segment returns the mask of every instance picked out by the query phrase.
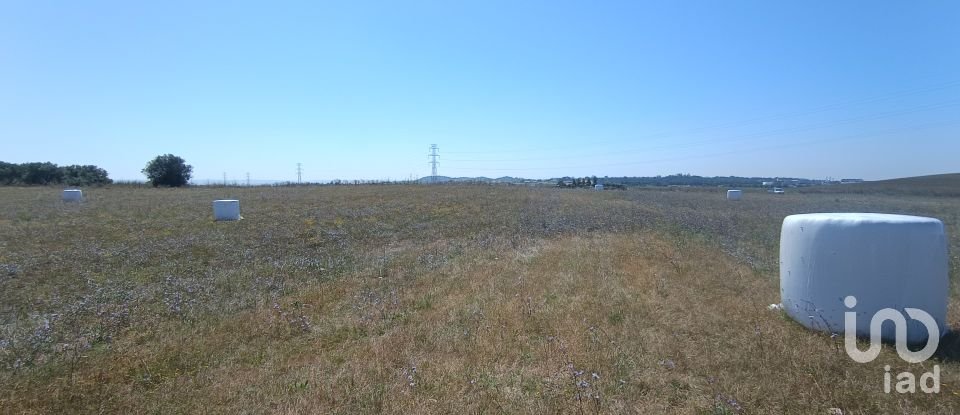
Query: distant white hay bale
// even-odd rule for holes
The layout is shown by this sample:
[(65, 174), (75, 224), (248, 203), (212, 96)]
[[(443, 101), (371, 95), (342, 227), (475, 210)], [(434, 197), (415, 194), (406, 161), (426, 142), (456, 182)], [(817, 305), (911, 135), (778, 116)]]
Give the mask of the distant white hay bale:
[(741, 200), (742, 196), (742, 191), (740, 190), (728, 190), (727, 193), (727, 200), (731, 200), (736, 201)]
[(214, 200), (213, 205), (214, 217), (216, 221), (233, 221), (241, 219), (240, 212), (240, 207), (239, 200)]
[(62, 200), (68, 202), (78, 202), (82, 200), (82, 191), (77, 189), (68, 189), (63, 191), (62, 196)]
[[(899, 215), (864, 213), (820, 213), (787, 216), (783, 221), (780, 246), (780, 268), (781, 302), (786, 313), (801, 324), (811, 329), (836, 333), (844, 333), (844, 312), (857, 312), (856, 331), (858, 336), (869, 337), (871, 319), (880, 309), (891, 308), (903, 313), (905, 308), (916, 308), (929, 313), (940, 328), (940, 335), (944, 334), (948, 287), (948, 260), (946, 239), (942, 222), (933, 218)], [(907, 342), (918, 343), (929, 337), (926, 327), (918, 320), (907, 317)], [(895, 341), (895, 326), (891, 322), (882, 325), (881, 338), (890, 341)], [(852, 302), (844, 302), (848, 296), (856, 297), (855, 306), (848, 307)]]

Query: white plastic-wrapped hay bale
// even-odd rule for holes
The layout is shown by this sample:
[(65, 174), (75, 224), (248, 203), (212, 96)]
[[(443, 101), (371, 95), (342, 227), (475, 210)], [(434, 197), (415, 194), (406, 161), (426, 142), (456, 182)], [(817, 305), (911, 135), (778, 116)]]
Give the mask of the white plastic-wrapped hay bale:
[(78, 202), (82, 200), (82, 191), (77, 189), (66, 189), (68, 190), (63, 190), (62, 195), (62, 200), (68, 202)]
[[(939, 334), (944, 334), (948, 286), (948, 258), (943, 222), (933, 218), (899, 215), (864, 213), (818, 213), (787, 216), (783, 222), (780, 247), (780, 268), (781, 300), (784, 311), (795, 320), (809, 328), (836, 333), (844, 333), (844, 312), (856, 312), (856, 331), (858, 336), (869, 337), (871, 320), (878, 310), (889, 308), (903, 312), (906, 307), (920, 309), (931, 315), (940, 329)], [(927, 329), (920, 321), (907, 317), (907, 342), (920, 343), (929, 337)], [(895, 341), (895, 325), (889, 322), (882, 325), (881, 336), (884, 340)], [(855, 305), (848, 307), (852, 302), (844, 303), (848, 296), (856, 297)]]
[(233, 221), (241, 219), (240, 212), (240, 207), (239, 200), (214, 200), (213, 205), (214, 217), (216, 221)]
[(741, 200), (742, 196), (742, 191), (740, 190), (727, 190), (727, 200), (731, 200), (736, 201)]

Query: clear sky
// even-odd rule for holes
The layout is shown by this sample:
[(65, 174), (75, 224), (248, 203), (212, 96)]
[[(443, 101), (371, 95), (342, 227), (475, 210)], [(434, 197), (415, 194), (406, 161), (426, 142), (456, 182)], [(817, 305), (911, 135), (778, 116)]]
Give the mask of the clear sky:
[(960, 171), (960, 2), (890, 1), (480, 1), (224, 1), (83, 1), (1, 0), (0, 9), (0, 161), (50, 161), (60, 164), (95, 164), (108, 170), (114, 179), (143, 179), (140, 170), (153, 156), (173, 152), (194, 166), (195, 180), (220, 179), (296, 180), (296, 163), (303, 163), (304, 180), (403, 178), (430, 175), (426, 154), (431, 143), (440, 145), (440, 175), (545, 178), (569, 175), (642, 175), (673, 174), (885, 178)]

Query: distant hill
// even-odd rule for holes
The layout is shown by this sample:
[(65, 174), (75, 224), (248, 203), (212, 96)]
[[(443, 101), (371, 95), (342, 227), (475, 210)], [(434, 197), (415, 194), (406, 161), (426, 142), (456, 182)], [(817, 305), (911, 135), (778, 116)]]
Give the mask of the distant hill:
[(446, 183), (450, 182), (459, 183), (513, 183), (513, 184), (530, 182), (531, 180), (506, 176), (493, 179), (486, 177), (459, 177), (437, 176), (427, 176), (416, 180), (420, 183)]
[[(781, 187), (796, 188), (803, 193), (876, 193), (894, 195), (911, 195), (960, 197), (960, 173), (945, 174), (843, 184), (835, 182), (825, 185), (823, 181), (799, 178), (718, 176), (710, 177), (682, 174), (648, 177), (597, 177), (597, 182), (610, 185), (624, 185), (630, 187), (668, 187), (672, 186), (760, 188), (769, 187)], [(506, 176), (497, 178), (479, 177), (468, 177), (429, 176), (418, 179), (418, 183), (470, 183), (515, 184), (546, 186), (554, 186), (559, 182), (572, 181), (574, 177), (566, 177), (546, 179), (528, 179)]]
[(450, 182), (459, 183), (488, 183), (494, 180), (486, 177), (459, 177), (437, 176), (426, 176), (416, 180), (420, 183), (446, 183)]
[[(599, 183), (608, 184), (619, 184), (629, 186), (657, 187), (674, 186), (713, 187), (799, 187), (815, 185), (821, 181), (801, 178), (719, 176), (709, 177), (686, 174), (675, 174), (674, 175), (647, 177), (607, 177), (597, 178)], [(571, 179), (569, 178), (560, 178), (553, 181)]]
[[(610, 185), (618, 185), (634, 187), (666, 187), (670, 186), (699, 187), (789, 187), (800, 187), (816, 185), (822, 181), (799, 178), (767, 177), (748, 177), (726, 176), (707, 177), (687, 174), (676, 174), (674, 175), (647, 177), (594, 177), (598, 183)], [(427, 176), (416, 180), (420, 183), (482, 183), (517, 184), (547, 186), (556, 186), (557, 183), (572, 182), (575, 177), (564, 177), (545, 179), (530, 179), (506, 176), (493, 179), (485, 177), (467, 177)]]
[(445, 183), (451, 181), (451, 178), (447, 176), (426, 176), (418, 179), (417, 180), (418, 183)]
[(960, 197), (960, 173), (929, 175), (859, 183), (843, 184), (837, 184), (826, 186), (817, 186), (805, 188), (801, 192), (820, 193), (877, 193), (893, 195), (947, 196), (952, 197)]

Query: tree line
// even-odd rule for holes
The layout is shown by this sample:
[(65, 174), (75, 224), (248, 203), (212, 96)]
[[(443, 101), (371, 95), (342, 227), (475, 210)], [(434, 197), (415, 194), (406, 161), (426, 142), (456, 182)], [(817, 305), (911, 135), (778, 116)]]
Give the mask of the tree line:
[[(59, 166), (51, 162), (9, 163), (0, 161), (0, 185), (56, 185), (79, 186), (104, 185), (113, 183), (106, 170), (93, 165), (79, 165)], [(187, 185), (191, 177), (192, 171), (192, 166), (186, 164), (182, 158), (171, 154), (166, 154), (157, 157), (149, 162), (142, 171), (153, 187), (164, 186), (177, 187)]]
[(575, 178), (565, 177), (557, 180), (556, 186), (559, 187), (580, 188), (585, 187), (593, 187), (599, 183), (596, 176), (590, 176), (592, 177)]
[(113, 183), (106, 170), (93, 165), (76, 165), (62, 166), (49, 162), (34, 162), (18, 164), (0, 161), (0, 185), (59, 185), (78, 186), (101, 185)]

